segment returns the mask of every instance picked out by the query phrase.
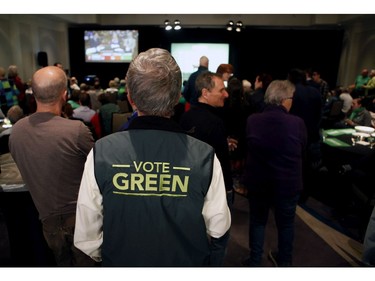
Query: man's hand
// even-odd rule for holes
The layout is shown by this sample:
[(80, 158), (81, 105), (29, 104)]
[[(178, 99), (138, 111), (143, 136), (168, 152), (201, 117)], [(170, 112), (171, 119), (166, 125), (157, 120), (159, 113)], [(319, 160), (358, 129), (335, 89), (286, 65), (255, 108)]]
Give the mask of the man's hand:
[(236, 139), (229, 137), (227, 139), (228, 143), (229, 151), (233, 151), (237, 148), (238, 142)]

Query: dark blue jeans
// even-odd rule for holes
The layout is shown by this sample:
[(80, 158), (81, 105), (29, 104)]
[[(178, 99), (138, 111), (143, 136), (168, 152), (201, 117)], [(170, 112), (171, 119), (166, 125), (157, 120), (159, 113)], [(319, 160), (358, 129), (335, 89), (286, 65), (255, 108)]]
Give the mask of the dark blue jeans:
[(288, 197), (283, 197), (266, 194), (249, 194), (250, 216), (249, 232), (250, 256), (250, 261), (251, 265), (256, 266), (260, 265), (262, 260), (264, 240), (265, 238), (265, 230), (268, 219), (269, 211), (271, 207), (274, 208), (274, 214), (278, 232), (278, 254), (277, 259), (279, 264), (287, 264), (292, 262), (292, 255), (294, 236), (294, 221), (297, 203), (300, 195), (296, 195)]
[[(211, 237), (210, 250), (210, 266), (222, 266), (227, 252), (227, 249), (228, 241), (230, 237), (230, 228), (223, 236), (219, 238), (215, 238)], [(231, 192), (227, 192), (227, 203), (230, 210), (231, 211), (232, 211), (234, 200), (234, 194), (233, 189)]]

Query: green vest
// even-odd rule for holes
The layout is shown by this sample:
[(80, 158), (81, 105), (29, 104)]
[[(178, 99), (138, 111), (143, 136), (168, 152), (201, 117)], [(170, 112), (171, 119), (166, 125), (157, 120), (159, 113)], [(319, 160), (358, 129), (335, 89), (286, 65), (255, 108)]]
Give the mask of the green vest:
[(103, 197), (103, 237), (102, 252), (103, 266), (194, 266), (207, 265), (209, 254), (209, 245), (207, 237), (205, 224), (202, 214), (204, 199), (208, 190), (212, 176), (214, 153), (213, 148), (205, 143), (184, 134), (159, 130), (130, 130), (113, 134), (96, 142), (94, 150), (96, 179)]

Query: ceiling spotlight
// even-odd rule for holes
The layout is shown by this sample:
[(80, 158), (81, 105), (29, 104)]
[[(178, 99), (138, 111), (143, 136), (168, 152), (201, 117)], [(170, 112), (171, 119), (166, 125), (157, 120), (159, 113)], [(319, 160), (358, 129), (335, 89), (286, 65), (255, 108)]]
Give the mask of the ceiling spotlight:
[(244, 24), (240, 21), (239, 20), (236, 24), (236, 32), (241, 32), (243, 25)]
[(174, 22), (174, 26), (175, 24), (174, 29), (176, 30), (180, 30), (181, 28), (180, 21), (176, 19)]
[(169, 20), (165, 20), (164, 24), (165, 26), (165, 30), (171, 30), (172, 28), (172, 26)]
[(230, 20), (227, 25), (227, 27), (226, 27), (228, 31), (232, 31), (234, 24), (235, 23), (231, 20)]

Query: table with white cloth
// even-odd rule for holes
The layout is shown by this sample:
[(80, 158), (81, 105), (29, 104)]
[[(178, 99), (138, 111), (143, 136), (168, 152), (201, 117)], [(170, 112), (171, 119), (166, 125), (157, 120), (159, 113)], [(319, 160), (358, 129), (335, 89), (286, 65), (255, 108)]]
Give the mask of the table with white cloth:
[(323, 136), (322, 155), (324, 164), (331, 166), (340, 166), (348, 164), (352, 164), (359, 160), (363, 157), (367, 156), (375, 152), (375, 149), (370, 147), (370, 145), (365, 145), (357, 143), (353, 145), (352, 138), (352, 134), (355, 133), (355, 129), (347, 128), (345, 129), (335, 129), (325, 130), (322, 132)]
[(375, 170), (375, 146), (371, 147), (370, 142), (372, 142), (371, 137), (359, 142), (352, 141), (352, 134), (356, 133), (355, 129), (333, 129), (323, 131), (322, 160), (324, 167), (328, 171), (325, 183), (326, 193), (330, 192), (331, 197), (335, 207), (339, 208), (341, 212), (356, 214), (359, 227), (359, 236), (363, 236), (368, 220), (370, 212), (373, 206), (371, 202), (374, 197), (375, 191), (375, 186), (372, 182), (373, 174)]

